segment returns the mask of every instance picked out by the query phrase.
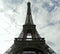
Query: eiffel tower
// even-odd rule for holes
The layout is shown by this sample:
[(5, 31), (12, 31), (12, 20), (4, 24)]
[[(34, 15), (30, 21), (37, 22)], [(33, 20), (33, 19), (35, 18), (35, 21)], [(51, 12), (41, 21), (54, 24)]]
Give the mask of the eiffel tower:
[(45, 39), (43, 38), (41, 38), (36, 29), (36, 26), (33, 22), (31, 13), (30, 2), (28, 2), (27, 5), (27, 15), (25, 23), (23, 26), (23, 29), (18, 38), (15, 38), (14, 43), (4, 54), (57, 54), (45, 43)]

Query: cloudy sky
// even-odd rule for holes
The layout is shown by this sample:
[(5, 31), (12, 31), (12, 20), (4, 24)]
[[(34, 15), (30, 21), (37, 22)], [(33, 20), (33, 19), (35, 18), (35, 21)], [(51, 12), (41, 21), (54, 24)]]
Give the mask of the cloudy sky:
[(22, 26), (25, 22), (26, 16), (27, 6), (27, 2), (30, 1), (31, 2), (32, 16), (34, 23), (35, 25), (36, 23), (36, 28), (40, 35), (40, 36), (45, 38), (47, 44), (58, 54), (60, 54), (60, 0), (0, 0), (0, 54), (2, 54), (8, 49), (10, 48), (8, 47), (12, 47), (11, 46), (14, 42), (14, 38), (19, 36), (19, 35), (22, 30)]

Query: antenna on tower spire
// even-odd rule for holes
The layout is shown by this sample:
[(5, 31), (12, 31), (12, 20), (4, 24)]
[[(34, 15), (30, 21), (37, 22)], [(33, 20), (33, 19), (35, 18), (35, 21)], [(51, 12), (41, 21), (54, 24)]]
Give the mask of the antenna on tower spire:
[(30, 3), (29, 1), (27, 4), (28, 9), (27, 10), (27, 15), (31, 15)]
[(27, 14), (25, 24), (34, 24), (32, 19), (31, 10), (30, 4), (31, 5), (29, 1), (27, 4)]

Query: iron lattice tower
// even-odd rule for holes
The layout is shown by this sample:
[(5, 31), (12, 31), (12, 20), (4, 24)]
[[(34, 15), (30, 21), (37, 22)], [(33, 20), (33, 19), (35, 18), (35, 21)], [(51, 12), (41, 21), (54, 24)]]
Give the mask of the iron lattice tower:
[(31, 13), (30, 2), (28, 2), (27, 5), (28, 9), (27, 7), (27, 15), (25, 23), (23, 26), (23, 29), (18, 38), (15, 38), (14, 43), (4, 54), (57, 54), (45, 43), (45, 39), (43, 38), (41, 38), (36, 29), (36, 26), (33, 22)]

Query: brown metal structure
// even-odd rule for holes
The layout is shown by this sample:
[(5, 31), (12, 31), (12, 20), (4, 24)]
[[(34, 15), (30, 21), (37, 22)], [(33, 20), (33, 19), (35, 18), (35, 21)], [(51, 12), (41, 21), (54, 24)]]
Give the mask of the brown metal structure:
[(43, 38), (41, 38), (36, 29), (36, 26), (33, 22), (31, 12), (30, 6), (30, 2), (28, 2), (27, 5), (28, 6), (27, 11), (27, 15), (25, 23), (23, 26), (23, 29), (21, 33), (18, 38), (15, 38), (14, 43), (4, 54), (57, 54), (45, 43), (45, 39)]

